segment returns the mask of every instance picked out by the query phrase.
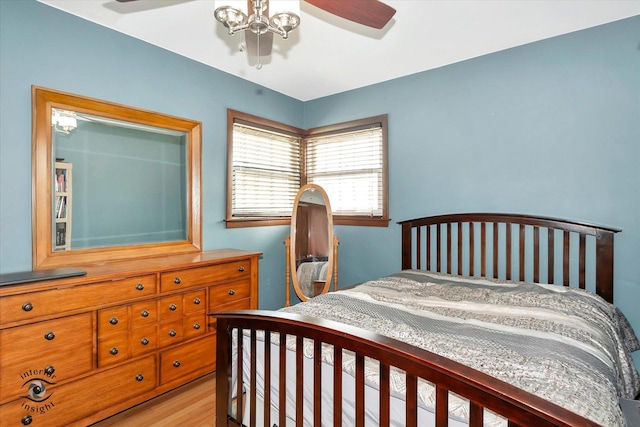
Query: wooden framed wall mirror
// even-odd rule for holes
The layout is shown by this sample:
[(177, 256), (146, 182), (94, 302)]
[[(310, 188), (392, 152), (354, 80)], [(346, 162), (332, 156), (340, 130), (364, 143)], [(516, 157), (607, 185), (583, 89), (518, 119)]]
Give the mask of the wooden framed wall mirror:
[(333, 233), (333, 224), (332, 213), (328, 196), (323, 188), (314, 184), (307, 184), (300, 189), (295, 199), (291, 219), (291, 231), (285, 242), (287, 263), (286, 270), (286, 306), (290, 306), (290, 288), (291, 282), (300, 301), (305, 301), (315, 296), (328, 292), (332, 281), (334, 285), (334, 290), (337, 290), (337, 253), (338, 239)]
[(201, 122), (190, 120), (34, 86), (32, 90), (32, 112), (33, 134), (32, 149), (33, 201), (32, 212), (33, 270), (59, 267), (92, 264), (121, 259), (132, 259), (201, 251)]

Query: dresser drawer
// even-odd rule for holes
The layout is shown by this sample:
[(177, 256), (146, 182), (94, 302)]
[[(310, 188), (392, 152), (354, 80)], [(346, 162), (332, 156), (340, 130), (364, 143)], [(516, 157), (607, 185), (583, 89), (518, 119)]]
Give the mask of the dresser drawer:
[(158, 312), (159, 320), (162, 321), (177, 317), (182, 316), (184, 303), (182, 294), (178, 294), (167, 297), (162, 298), (158, 300)]
[(213, 307), (209, 310), (209, 314), (213, 314), (207, 316), (208, 326), (208, 330), (211, 332), (215, 332), (217, 323), (217, 320), (215, 316), (215, 313), (226, 311), (250, 309), (250, 305), (251, 301), (250, 298), (244, 298), (246, 299), (237, 300), (231, 303), (219, 306)]
[(86, 285), (80, 285), (73, 287), (36, 292), (0, 298), (0, 324), (25, 320), (89, 307), (156, 294), (156, 275), (150, 275), (137, 277)]
[(64, 426), (84, 418), (118, 403), (150, 391), (156, 387), (156, 368), (155, 357), (152, 356), (111, 369), (105, 370), (86, 378), (59, 386), (49, 386), (42, 397), (34, 401), (27, 398), (22, 398), (5, 405), (0, 406), (0, 418), (3, 427), (21, 427), (25, 425), (47, 427), (55, 427)]
[(135, 328), (155, 323), (158, 319), (157, 300), (149, 300), (130, 305), (131, 307), (130, 313), (131, 319), (131, 327)]
[(98, 311), (98, 334), (101, 336), (113, 333), (127, 331), (129, 326), (129, 321), (128, 306), (121, 306), (119, 307), (111, 308)]
[(229, 283), (213, 286), (209, 288), (209, 304), (210, 310), (214, 310), (217, 306), (232, 303), (249, 297), (251, 285), (250, 279), (241, 281)]
[(87, 313), (11, 328), (0, 331), (0, 347), (2, 356), (0, 360), (0, 366), (15, 359), (28, 359), (32, 356), (47, 353), (51, 354), (72, 346), (76, 347), (81, 343), (92, 342), (93, 332), (92, 314)]
[(160, 379), (162, 386), (177, 380), (182, 382), (193, 379), (212, 371), (215, 369), (216, 337), (214, 334), (201, 339), (160, 353)]
[(25, 352), (25, 357), (8, 362), (3, 362), (0, 368), (0, 402), (12, 398), (28, 395), (28, 380), (40, 380), (49, 383), (55, 383), (67, 380), (76, 376), (90, 371), (93, 367), (93, 345), (92, 340), (72, 347), (61, 348), (55, 351), (36, 352), (31, 349)]
[(130, 340), (131, 356), (133, 357), (155, 350), (157, 347), (158, 342), (157, 333), (157, 325), (152, 325), (132, 330), (130, 336)]
[(164, 347), (178, 343), (183, 340), (184, 336), (183, 329), (183, 322), (182, 318), (178, 318), (172, 321), (160, 323), (158, 327), (158, 347)]
[(183, 322), (184, 339), (189, 339), (203, 334), (207, 332), (206, 315), (204, 311), (200, 313), (194, 314), (184, 317)]
[(186, 315), (199, 312), (205, 310), (206, 304), (206, 293), (205, 289), (201, 290), (184, 294), (183, 303), (184, 310), (184, 314)]
[(100, 336), (98, 340), (98, 366), (102, 368), (108, 366), (124, 361), (129, 357), (129, 335), (127, 331), (107, 336)]
[(232, 262), (211, 266), (195, 268), (164, 273), (161, 274), (160, 289), (161, 292), (166, 292), (178, 290), (198, 285), (207, 284), (223, 281), (234, 280), (246, 277), (250, 277), (250, 267), (251, 263), (250, 259), (240, 261)]

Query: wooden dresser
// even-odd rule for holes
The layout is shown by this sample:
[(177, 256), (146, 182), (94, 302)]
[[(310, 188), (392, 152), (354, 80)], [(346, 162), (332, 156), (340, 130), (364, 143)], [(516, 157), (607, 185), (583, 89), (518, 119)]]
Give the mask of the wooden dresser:
[(85, 426), (215, 370), (215, 319), (206, 314), (231, 309), (258, 308), (258, 260), (260, 253), (223, 249), (190, 254), (109, 263), (81, 267), (88, 272), (85, 276), (0, 287), (0, 426)]

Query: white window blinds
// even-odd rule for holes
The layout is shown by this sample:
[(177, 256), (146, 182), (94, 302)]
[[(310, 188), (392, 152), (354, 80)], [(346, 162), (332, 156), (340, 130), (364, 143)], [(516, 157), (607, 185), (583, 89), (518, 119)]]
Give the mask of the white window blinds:
[(321, 136), (307, 139), (307, 182), (317, 184), (323, 187), (328, 195), (334, 215), (343, 215), (377, 217), (383, 217), (384, 199), (384, 149), (382, 127), (379, 123), (371, 128)]
[(267, 217), (290, 216), (295, 197), (301, 185), (300, 178), (300, 141), (298, 137), (273, 132), (237, 123), (233, 124), (232, 183), (233, 198), (232, 207), (232, 217)]

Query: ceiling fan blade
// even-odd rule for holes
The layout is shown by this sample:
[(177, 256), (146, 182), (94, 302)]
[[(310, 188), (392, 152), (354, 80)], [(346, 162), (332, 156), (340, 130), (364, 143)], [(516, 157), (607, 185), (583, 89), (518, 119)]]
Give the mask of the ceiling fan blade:
[(396, 10), (382, 2), (377, 0), (305, 0), (306, 2), (326, 11), (330, 13), (360, 24), (377, 29), (383, 28), (395, 14)]
[[(260, 36), (246, 29), (244, 33), (245, 39), (245, 44), (247, 49), (247, 53), (249, 57), (256, 57), (258, 56), (263, 57), (271, 55), (273, 40), (273, 33), (269, 32), (264, 33)], [(260, 37), (259, 46), (259, 52), (258, 49), (258, 37)]]

